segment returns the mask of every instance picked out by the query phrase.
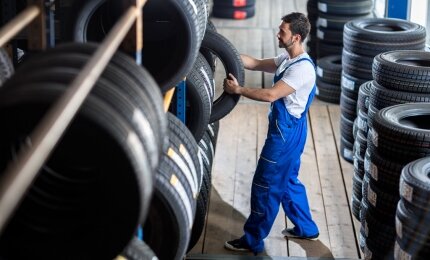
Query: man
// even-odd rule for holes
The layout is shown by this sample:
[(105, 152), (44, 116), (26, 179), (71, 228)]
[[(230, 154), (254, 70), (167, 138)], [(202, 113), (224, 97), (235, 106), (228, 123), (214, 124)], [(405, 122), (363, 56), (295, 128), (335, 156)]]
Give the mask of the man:
[(298, 238), (314, 240), (319, 236), (318, 228), (312, 219), (304, 186), (297, 178), (300, 166), (300, 157), (303, 151), (307, 135), (307, 127), (306, 114), (315, 94), (315, 69), (313, 63), (304, 49), (303, 43), (310, 30), (310, 24), (305, 15), (300, 13), (292, 13), (283, 17), (277, 36), (280, 48), (285, 48), (286, 52), (274, 58), (260, 60), (246, 55), (240, 55), (246, 69), (275, 73), (273, 88), (263, 89), (241, 87), (234, 76), (230, 74), (224, 81), (224, 88), (227, 93), (242, 95), (254, 100), (271, 102), (271, 109), (269, 115), (269, 126), (267, 138), (261, 153), (253, 180), (251, 195), (251, 212), (244, 226), (244, 234), (241, 238), (225, 242), (225, 248), (236, 251), (251, 251), (256, 254), (264, 250), (264, 244), (263, 239), (267, 237), (277, 215), (281, 203), (286, 215), (294, 223), (294, 228), (285, 229), (281, 233), (288, 238)]

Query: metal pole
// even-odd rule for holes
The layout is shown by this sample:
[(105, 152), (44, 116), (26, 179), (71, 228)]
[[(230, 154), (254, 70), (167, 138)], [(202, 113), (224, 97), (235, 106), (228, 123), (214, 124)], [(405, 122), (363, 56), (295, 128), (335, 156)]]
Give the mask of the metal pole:
[(16, 160), (9, 165), (5, 172), (3, 180), (0, 184), (0, 233), (4, 228), (8, 220), (20, 202), (39, 171), (47, 159), (60, 138), (63, 134), (87, 96), (127, 33), (139, 14), (146, 0), (138, 2), (142, 6), (134, 6), (130, 7), (115, 25), (101, 44), (95, 53), (81, 71), (64, 94), (54, 106), (50, 109), (32, 134), (30, 138), (32, 145), (21, 150)]
[(26, 26), (32, 22), (41, 12), (41, 11), (38, 7), (34, 6), (29, 6), (31, 7), (28, 7), (13, 19), (0, 29), (0, 47), (1, 47), (8, 42), (18, 33)]

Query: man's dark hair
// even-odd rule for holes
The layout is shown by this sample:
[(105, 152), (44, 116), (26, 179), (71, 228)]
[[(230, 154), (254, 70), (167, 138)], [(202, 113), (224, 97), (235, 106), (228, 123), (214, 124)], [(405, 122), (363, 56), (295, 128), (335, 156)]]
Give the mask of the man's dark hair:
[(309, 34), (311, 25), (307, 17), (302, 13), (296, 12), (294, 12), (289, 14), (282, 17), (283, 22), (286, 23), (290, 24), (290, 29), (293, 35), (298, 33), (301, 37), (301, 42), (303, 42)]

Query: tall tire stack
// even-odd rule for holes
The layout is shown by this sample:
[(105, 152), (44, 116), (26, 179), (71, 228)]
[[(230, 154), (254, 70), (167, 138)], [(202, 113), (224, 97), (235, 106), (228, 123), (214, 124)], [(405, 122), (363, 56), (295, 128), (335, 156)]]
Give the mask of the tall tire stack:
[(342, 66), (341, 63), (341, 55), (333, 55), (322, 58), (317, 60), (317, 68), (316, 72), (317, 76), (316, 83), (317, 87), (316, 96), (319, 99), (323, 101), (332, 103), (339, 104), (341, 91), (340, 87)]
[(339, 55), (342, 53), (343, 31), (344, 24), (351, 20), (364, 18), (370, 16), (373, 6), (373, 0), (352, 0), (348, 1), (336, 0), (318, 0), (318, 7), (317, 34), (317, 57), (320, 58), (331, 55)]
[(247, 19), (253, 17), (255, 14), (255, 0), (213, 0), (212, 16), (218, 18), (233, 19), (238, 20)]
[(354, 140), (353, 133), (346, 129), (352, 129), (353, 123), (357, 116), (356, 112), (357, 100), (359, 88), (365, 82), (373, 79), (372, 74), (372, 62), (374, 56), (387, 51), (400, 49), (411, 50), (423, 50), (425, 45), (426, 32), (424, 27), (407, 21), (396, 19), (365, 18), (351, 21), (345, 24), (343, 33), (344, 45), (342, 58), (341, 101), (341, 125), (348, 127), (342, 131), (342, 135), (341, 144), (344, 149), (341, 153), (345, 160), (352, 162), (353, 160), (352, 154)]
[(366, 258), (378, 259), (393, 258), (396, 235), (395, 221), (397, 204), (400, 198), (399, 189), (400, 175), (403, 167), (410, 162), (430, 155), (430, 103), (411, 103), (389, 106), (378, 111), (372, 121), (372, 126), (369, 131), (368, 140), (368, 149), (370, 157), (369, 168), (365, 170), (365, 176), (363, 180), (363, 196), (361, 212), (361, 235), (364, 241), (363, 251)]
[(311, 25), (311, 29), (309, 35), (308, 35), (306, 44), (307, 46), (307, 51), (314, 62), (316, 65), (317, 55), (317, 30), (318, 8), (318, 0), (308, 0), (307, 5), (307, 16)]
[[(6, 259), (26, 259), (31, 258), (60, 259), (65, 257), (76, 259), (111, 259), (117, 256), (127, 244), (135, 232), (137, 226), (147, 217), (153, 188), (154, 172), (158, 168), (160, 155), (165, 146), (167, 120), (163, 110), (162, 96), (159, 87), (145, 70), (124, 54), (117, 53), (111, 60), (48, 160), (42, 168), (18, 209), (0, 237), (0, 257)], [(97, 47), (93, 45), (71, 44), (54, 48), (34, 56), (23, 64), (1, 89), (0, 116), (5, 124), (1, 129), (1, 172), (3, 172), (8, 162), (15, 159), (20, 145), (32, 145), (28, 135), (46, 113), (47, 109), (66, 91)]]
[(353, 161), (354, 168), (353, 179), (353, 193), (351, 199), (351, 204), (352, 212), (354, 216), (357, 220), (360, 220), (360, 216), (362, 195), (362, 184), (365, 172), (365, 161), (369, 154), (367, 148), (368, 125), (367, 123), (368, 119), (367, 115), (369, 104), (370, 95), (371, 81), (368, 81), (360, 86), (359, 91), (357, 105), (357, 117), (354, 122), (354, 134)]
[(426, 157), (410, 163), (403, 168), (400, 180), (400, 195), (401, 199), (398, 204), (396, 214), (396, 239), (394, 255), (395, 259), (426, 259), (430, 254), (430, 227), (428, 223), (430, 212), (430, 207), (429, 203), (430, 199), (430, 157)]
[(211, 176), (213, 161), (215, 154), (216, 143), (217, 139), (219, 126), (219, 121), (208, 125), (203, 137), (198, 144), (199, 146), (199, 152), (202, 158), (203, 180), (202, 185), (199, 196), (197, 200), (197, 204), (195, 218), (192, 230), (189, 244), (188, 251), (192, 249), (196, 244), (203, 233), (209, 207), (209, 201), (211, 192), (212, 182), (211, 183), (212, 177)]

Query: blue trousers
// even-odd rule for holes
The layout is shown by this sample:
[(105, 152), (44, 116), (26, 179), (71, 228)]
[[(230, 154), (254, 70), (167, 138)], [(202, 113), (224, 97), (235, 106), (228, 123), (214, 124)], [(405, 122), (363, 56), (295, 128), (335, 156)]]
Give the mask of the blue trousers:
[(244, 226), (244, 231), (245, 235), (242, 238), (250, 247), (255, 254), (264, 250), (264, 244), (263, 239), (267, 237), (278, 213), (280, 204), (281, 204), (287, 216), (295, 226), (295, 230), (297, 234), (305, 236), (312, 236), (319, 232), (317, 227), (311, 216), (305, 188), (303, 184), (297, 179), (300, 166), (300, 158), (305, 145), (307, 133), (307, 124), (306, 117), (304, 116), (295, 122), (280, 122), (276, 121), (269, 124), (269, 128), (268, 135), (261, 153), (253, 180), (251, 194), (251, 212)]

